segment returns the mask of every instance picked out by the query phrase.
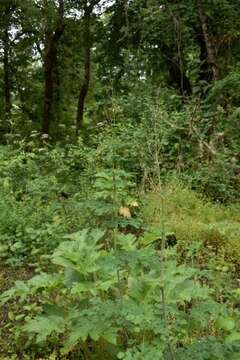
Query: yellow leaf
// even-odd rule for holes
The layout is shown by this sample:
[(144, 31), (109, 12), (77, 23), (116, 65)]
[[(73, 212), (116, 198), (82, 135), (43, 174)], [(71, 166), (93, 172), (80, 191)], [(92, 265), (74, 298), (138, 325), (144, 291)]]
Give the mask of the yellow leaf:
[(128, 207), (120, 207), (119, 211), (119, 215), (123, 216), (125, 218), (131, 218), (131, 213)]

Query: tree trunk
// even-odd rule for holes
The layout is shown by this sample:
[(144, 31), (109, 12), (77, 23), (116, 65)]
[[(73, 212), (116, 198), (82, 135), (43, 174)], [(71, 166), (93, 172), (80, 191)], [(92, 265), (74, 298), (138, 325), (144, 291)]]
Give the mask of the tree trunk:
[(211, 75), (212, 80), (216, 80), (219, 79), (219, 70), (217, 62), (216, 57), (215, 51), (213, 43), (209, 34), (208, 24), (208, 20), (203, 7), (202, 0), (197, 0), (197, 6), (200, 22), (201, 23), (202, 33), (205, 44), (207, 55), (207, 59), (206, 59), (208, 64), (211, 68), (212, 76)]
[(192, 94), (192, 89), (190, 81), (186, 75), (185, 71), (183, 70), (178, 56), (177, 55), (171, 58), (168, 58), (168, 63), (170, 78), (171, 82), (179, 89), (183, 97), (184, 96), (191, 96)]
[(78, 101), (78, 103), (76, 121), (76, 134), (78, 134), (83, 125), (83, 120), (85, 101), (88, 93), (91, 73), (91, 50), (90, 27), (90, 22), (91, 18), (92, 8), (88, 7), (85, 12), (84, 25), (84, 51), (85, 55), (84, 64), (84, 78), (81, 86)]
[(192, 94), (192, 88), (191, 83), (185, 72), (184, 68), (181, 63), (179, 56), (180, 55), (176, 53), (176, 50), (174, 54), (174, 48), (170, 48), (167, 44), (161, 43), (160, 46), (162, 53), (164, 56), (166, 60), (166, 64), (168, 68), (169, 76), (169, 83), (176, 88), (181, 92), (182, 96), (191, 96)]
[(202, 81), (211, 82), (213, 76), (212, 72), (212, 68), (208, 61), (207, 62), (208, 56), (207, 51), (203, 34), (201, 29), (197, 29), (195, 30), (196, 34), (196, 40), (199, 46), (200, 54), (200, 62), (199, 75), (199, 79)]
[[(4, 51), (3, 57), (3, 61), (4, 81), (4, 92), (5, 114), (7, 118), (9, 114), (10, 114), (12, 106), (11, 97), (11, 82), (10, 61), (10, 55), (9, 57), (10, 48), (9, 29), (8, 30), (9, 25), (7, 20), (7, 22), (6, 27), (4, 31), (3, 48), (3, 53)], [(10, 16), (9, 15), (8, 10), (6, 13), (6, 17)]]
[[(176, 88), (180, 90), (182, 97), (188, 96), (187, 97), (192, 95), (192, 89), (190, 81), (185, 72), (183, 64), (182, 49), (182, 40), (181, 27), (180, 22), (178, 18), (174, 13), (171, 8), (171, 6), (165, 5), (168, 12), (174, 27), (175, 37), (176, 49), (175, 47), (171, 48), (164, 44), (162, 48), (165, 48), (165, 55), (167, 58), (167, 63), (170, 77), (170, 81)], [(172, 2), (175, 3), (175, 0)]]
[(64, 31), (64, 0), (59, 0), (59, 6), (58, 10), (59, 14), (59, 18), (57, 26), (55, 32), (51, 32), (47, 31), (46, 34), (46, 38), (44, 58), (44, 79), (45, 83), (44, 98), (44, 103), (42, 129), (43, 134), (49, 134), (51, 118), (51, 112), (53, 104), (54, 80), (54, 74), (53, 74), (57, 56), (57, 51), (59, 42), (62, 35)]

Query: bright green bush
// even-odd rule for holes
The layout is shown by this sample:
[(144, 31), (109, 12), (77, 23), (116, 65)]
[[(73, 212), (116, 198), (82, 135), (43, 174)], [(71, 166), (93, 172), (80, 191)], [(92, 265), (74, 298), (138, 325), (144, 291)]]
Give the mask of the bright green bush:
[[(43, 273), (32, 278), (27, 283), (17, 282), (15, 287), (4, 293), (1, 298), (3, 303), (18, 296), (24, 303), (37, 295), (39, 299), (38, 309), (29, 308), (30, 312), (23, 312), (21, 319), (25, 319), (25, 325), (20, 327), (22, 330), (18, 337), (19, 344), (25, 344), (26, 351), (31, 343), (36, 343), (40, 350), (43, 346), (53, 351), (52, 345), (62, 339), (59, 345), (62, 355), (79, 348), (82, 355), (99, 359), (140, 359), (145, 358), (150, 360), (153, 356), (162, 359), (174, 358), (181, 359), (183, 355), (190, 360), (201, 344), (207, 349), (199, 356), (199, 360), (212, 359), (218, 354), (222, 356), (239, 356), (239, 349), (235, 343), (239, 336), (239, 321), (238, 312), (217, 301), (212, 297), (210, 288), (199, 280), (203, 274), (197, 270), (188, 266), (180, 265), (173, 259), (174, 253), (161, 260), (162, 254), (150, 247), (139, 248), (136, 238), (132, 235), (117, 234), (114, 249), (105, 250), (110, 241), (104, 232), (97, 229), (86, 229), (69, 236), (69, 240), (62, 243), (54, 252), (52, 262), (60, 267), (58, 272), (50, 274)], [(33, 317), (34, 312), (38, 313)]]

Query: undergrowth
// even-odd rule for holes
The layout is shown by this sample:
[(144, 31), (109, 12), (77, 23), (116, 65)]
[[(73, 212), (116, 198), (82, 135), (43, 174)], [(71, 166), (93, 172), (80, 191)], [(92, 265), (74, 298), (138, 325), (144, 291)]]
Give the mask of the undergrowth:
[[(79, 189), (78, 172), (73, 176), (73, 165), (63, 167), (71, 180), (63, 188), (61, 167), (57, 170), (54, 164), (59, 164), (59, 155), (45, 154), (52, 162), (52, 172), (38, 171), (39, 182), (35, 182), (35, 173), (30, 170), (40, 158), (32, 162), (32, 156), (8, 163), (2, 189), (4, 210), (1, 214), (2, 258), (6, 265), (30, 267), (26, 275), (16, 277), (15, 284), (4, 285), (1, 297), (2, 316), (2, 359), (109, 359), (140, 360), (144, 359), (183, 360), (238, 360), (240, 353), (240, 332), (238, 268), (238, 238), (239, 230), (238, 205), (228, 207), (212, 203), (174, 180), (164, 187), (160, 181), (155, 191), (140, 193), (134, 181), (134, 175), (118, 167), (117, 157), (113, 156), (113, 167), (86, 168), (89, 184), (84, 183), (84, 173), (80, 177), (83, 181)], [(12, 168), (16, 175), (14, 179), (9, 174)], [(7, 267), (1, 271), (7, 276)], [(82, 189), (89, 189), (85, 195)]]
[[(0, 157), (0, 178), (1, 186), (0, 211), (1, 275), (2, 293), (0, 297), (2, 313), (1, 322), (1, 359), (24, 359), (143, 360), (161, 359), (166, 360), (238, 360), (240, 355), (239, 272), (239, 204), (225, 205), (208, 200), (179, 181), (172, 174), (171, 181), (167, 181), (161, 166), (161, 147), (156, 138), (150, 144), (154, 161), (151, 171), (143, 163), (130, 172), (127, 151), (118, 141), (106, 142), (91, 150), (81, 143), (64, 148), (52, 148), (46, 144), (42, 147), (22, 143), (18, 151), (6, 146)], [(141, 171), (143, 176), (139, 181), (138, 177)], [(9, 283), (4, 277), (12, 277)]]
[[(214, 255), (220, 255), (228, 261), (233, 263), (239, 268), (240, 248), (239, 240), (240, 236), (240, 211), (239, 204), (235, 204), (226, 206), (212, 202), (202, 195), (191, 190), (178, 181), (174, 180), (163, 188), (164, 197), (165, 219), (167, 231), (175, 237), (179, 247), (185, 248), (193, 243), (197, 243), (206, 252), (211, 251)], [(154, 229), (158, 225), (161, 220), (161, 215), (160, 211), (161, 205), (161, 195), (157, 192), (151, 192), (144, 195), (142, 199), (143, 204), (142, 213), (143, 218), (146, 224)]]

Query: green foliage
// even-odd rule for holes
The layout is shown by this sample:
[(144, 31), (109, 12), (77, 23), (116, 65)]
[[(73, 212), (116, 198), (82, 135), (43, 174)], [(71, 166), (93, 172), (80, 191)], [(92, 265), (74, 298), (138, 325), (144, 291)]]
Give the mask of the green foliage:
[[(68, 353), (79, 346), (84, 354), (90, 353), (94, 356), (100, 356), (99, 348), (110, 356), (109, 349), (110, 344), (116, 354), (113, 358), (132, 359), (137, 359), (146, 354), (147, 358), (154, 355), (166, 360), (170, 356), (169, 343), (177, 358), (181, 359), (182, 354), (188, 359), (192, 359), (193, 353), (198, 352), (193, 346), (206, 346), (207, 358), (204, 351), (198, 359), (211, 359), (217, 354), (237, 354), (237, 347), (232, 346), (237, 338), (237, 331), (239, 324), (238, 312), (213, 299), (212, 291), (206, 284), (201, 286), (200, 279), (203, 274), (196, 269), (183, 265), (177, 265), (176, 261), (167, 258), (162, 263), (157, 251), (150, 247), (140, 249), (134, 236), (124, 235), (117, 237), (117, 249), (104, 250), (108, 240), (103, 231), (87, 229), (70, 236), (70, 240), (62, 243), (53, 255), (52, 261), (63, 269), (60, 276), (56, 273), (50, 276), (46, 274), (38, 275), (25, 283), (17, 283), (11, 291), (2, 295), (2, 301), (6, 301), (13, 297), (20, 297), (23, 302), (38, 293), (41, 301), (42, 314), (32, 318), (25, 316), (26, 323), (22, 329), (29, 334), (31, 340), (42, 346), (45, 342), (50, 345), (58, 335), (64, 334), (62, 353)], [(219, 338), (213, 335), (215, 331), (222, 331)], [(87, 340), (91, 342), (91, 349), (86, 350)], [(126, 335), (128, 346), (124, 345)], [(164, 292), (164, 300), (161, 300)]]
[[(179, 99), (176, 95), (167, 93), (165, 89), (160, 90), (149, 89), (147, 85), (133, 89), (127, 104), (124, 96), (113, 100), (112, 110), (116, 119), (112, 126), (104, 126), (101, 131), (96, 133), (97, 157), (104, 163), (104, 167), (110, 166), (114, 163), (119, 167), (133, 174), (136, 182), (141, 184), (146, 188), (155, 186), (160, 172), (162, 181), (167, 180), (171, 173), (175, 174), (186, 182), (194, 189), (205, 194), (214, 200), (225, 203), (238, 202), (239, 198), (239, 133), (235, 131), (238, 123), (238, 112), (236, 108), (231, 114), (221, 106), (209, 105), (209, 99), (204, 100), (197, 98), (186, 104), (179, 104)], [(134, 115), (129, 109), (130, 104), (135, 109)], [(143, 95), (145, 102), (140, 102)], [(138, 120), (138, 127), (134, 126)], [(150, 95), (144, 94), (150, 91)], [(140, 101), (139, 105), (134, 104)]]
[[(114, 170), (104, 169), (101, 171), (96, 173), (93, 188), (92, 198), (82, 204), (85, 210), (89, 210), (90, 213), (95, 221), (95, 225), (100, 225), (105, 228), (113, 229), (117, 227), (123, 228), (132, 227), (139, 228), (141, 225), (141, 221), (136, 218), (136, 211), (135, 207), (139, 207), (134, 197), (134, 185), (132, 181), (132, 175), (123, 170), (112, 169)], [(134, 206), (135, 203), (137, 206)]]
[[(19, 265), (23, 262), (34, 261), (42, 255), (51, 253), (53, 249), (57, 246), (63, 237), (70, 229), (74, 229), (77, 223), (84, 222), (84, 216), (78, 213), (78, 202), (73, 199), (73, 194), (84, 191), (87, 183), (83, 173), (79, 188), (79, 171), (87, 168), (85, 175), (91, 176), (91, 165), (84, 149), (77, 147), (68, 150), (40, 148), (35, 147), (32, 143), (27, 144), (23, 143), (23, 147), (31, 145), (30, 152), (25, 149), (15, 150), (11, 147), (2, 149), (0, 164), (1, 171), (0, 180), (1, 184), (0, 217), (0, 242), (5, 250), (1, 257), (7, 256), (6, 261), (12, 264)], [(76, 211), (76, 218), (72, 217)]]
[[(237, 357), (240, 325), (237, 307), (239, 303), (238, 285), (235, 280), (235, 268), (238, 251), (238, 207), (227, 208), (223, 206), (214, 205), (180, 185), (173, 184), (162, 188), (160, 195), (153, 193), (142, 196), (143, 207), (141, 212), (144, 222), (140, 219), (139, 209), (141, 205), (136, 196), (135, 176), (120, 168), (120, 164), (128, 166), (127, 155), (124, 159), (125, 148), (107, 140), (105, 144), (90, 153), (81, 143), (64, 149), (36, 149), (32, 144), (31, 151), (22, 150), (21, 154), (16, 154), (9, 146), (2, 154), (1, 162), (4, 166), (2, 177), (2, 209), (1, 216), (2, 256), (8, 264), (16, 265), (31, 261), (36, 263), (35, 268), (38, 273), (28, 281), (18, 281), (0, 296), (3, 309), (8, 308), (8, 323), (4, 328), (12, 345), (12, 353), (20, 351), (23, 357), (49, 355), (57, 350), (59, 358), (67, 356), (113, 359), (134, 359), (158, 357), (167, 360), (173, 356), (177, 359), (199, 357), (199, 360)], [(157, 180), (161, 153), (153, 138), (149, 142), (152, 153), (156, 155), (153, 176)], [(171, 250), (171, 240), (175, 237), (177, 244)], [(206, 350), (200, 355), (199, 348), (201, 344)], [(10, 152), (12, 157), (7, 163), (6, 157)]]
[[(0, 2), (0, 221), (0, 286), (2, 290), (0, 297), (0, 359), (47, 360), (65, 359), (102, 360), (240, 360), (239, 218), (240, 170), (239, 102), (240, 78), (238, 67), (240, 62), (239, 31), (239, 0), (155, 1), (136, 0), (111, 2), (63, 0), (53, 1), (5, 0)], [(82, 109), (84, 113), (78, 128), (76, 118)]]
[(208, 95), (207, 101), (211, 103), (214, 103), (222, 106), (230, 111), (232, 107), (238, 107), (239, 103), (239, 85), (240, 75), (237, 71), (229, 73), (224, 79), (223, 79), (216, 82)]

